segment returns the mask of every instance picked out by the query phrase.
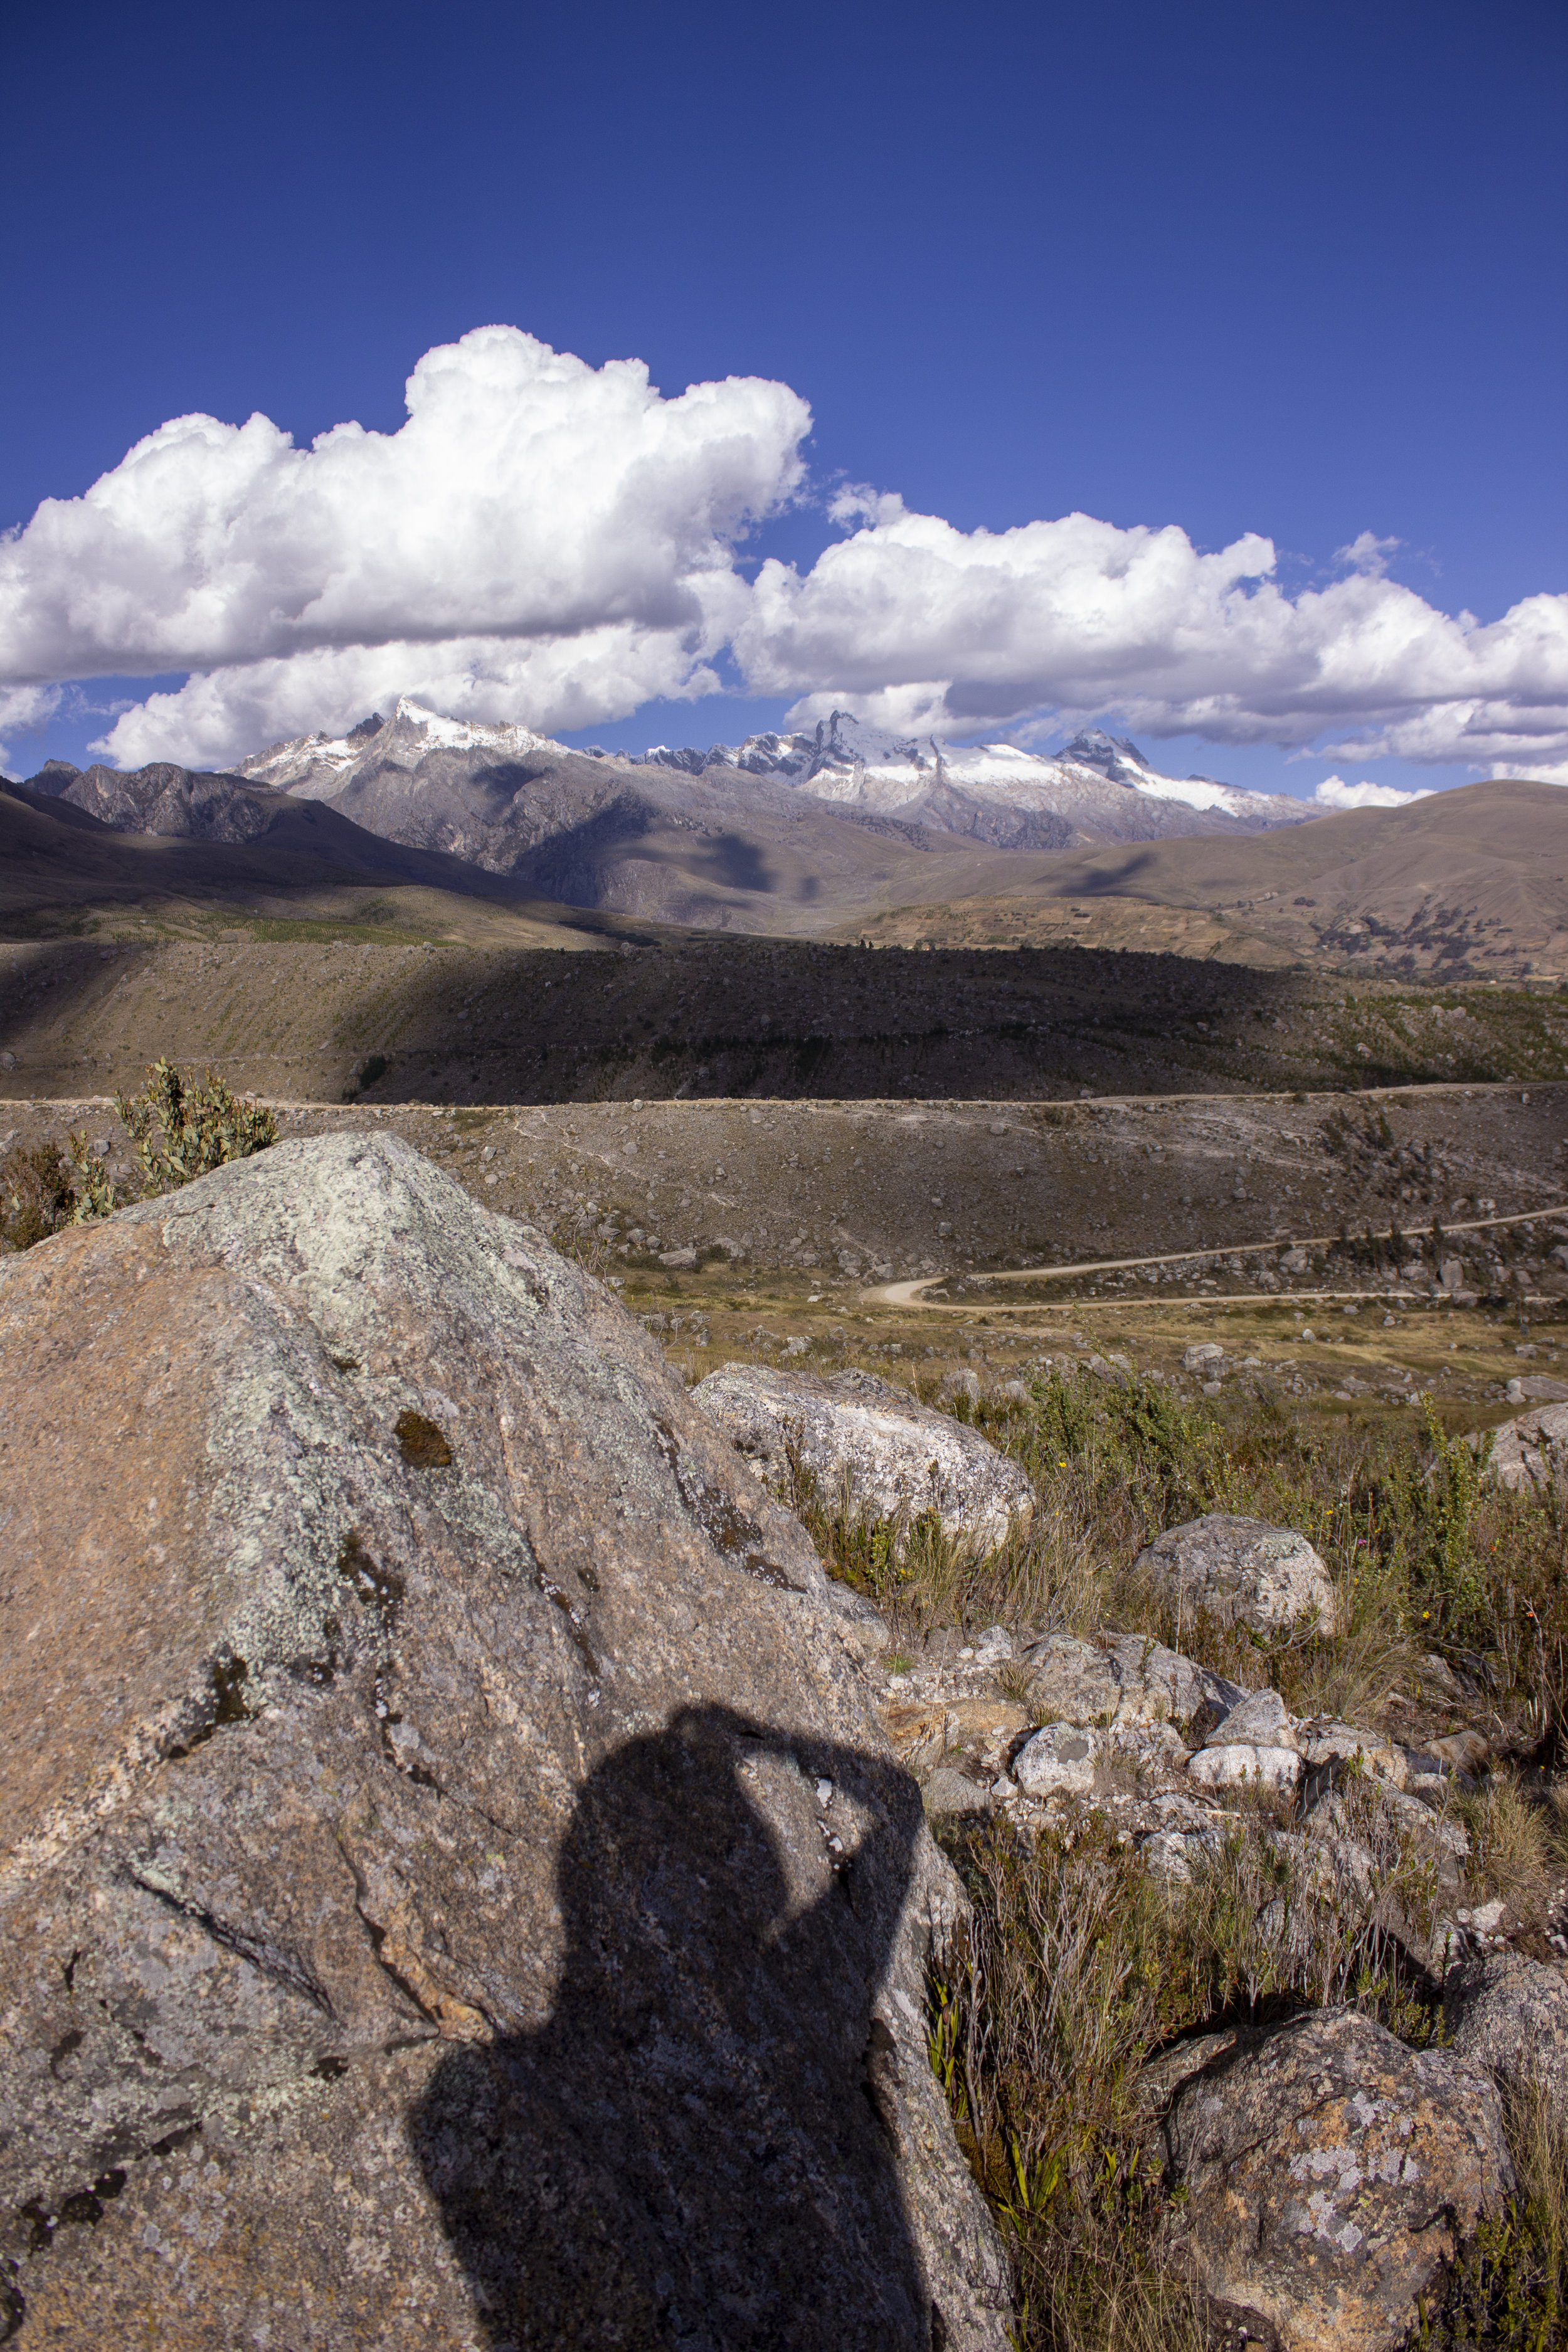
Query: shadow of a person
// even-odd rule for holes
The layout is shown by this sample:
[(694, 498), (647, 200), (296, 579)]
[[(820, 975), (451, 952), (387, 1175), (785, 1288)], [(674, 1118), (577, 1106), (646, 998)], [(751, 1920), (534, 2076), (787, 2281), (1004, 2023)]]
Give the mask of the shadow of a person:
[[(411, 2119), (413, 2139), (497, 2352), (533, 2347), (680, 2347), (680, 2352), (928, 2352), (933, 2319), (900, 2195), (886, 2070), (898, 2067), (889, 2032), (870, 2011), (897, 1928), (922, 1814), (918, 1790), (893, 1760), (782, 1733), (707, 1706), (613, 1751), (585, 1783), (556, 1865), (567, 1952), (554, 2014), (539, 2032), (453, 2050)], [(833, 1781), (830, 1814), (858, 1826), (858, 1843), (841, 1859), (826, 1844), (818, 1781)]]

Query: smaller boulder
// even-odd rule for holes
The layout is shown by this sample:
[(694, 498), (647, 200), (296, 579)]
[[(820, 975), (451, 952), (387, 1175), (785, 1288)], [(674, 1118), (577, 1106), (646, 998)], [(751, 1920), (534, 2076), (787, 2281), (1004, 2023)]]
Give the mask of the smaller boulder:
[(1217, 1721), (1247, 1696), (1243, 1688), (1144, 1635), (1106, 1633), (1094, 1642), (1066, 1634), (1050, 1635), (1024, 1652), (1032, 1675), (1027, 1697), (1039, 1717), (1085, 1723), (1187, 1723), (1199, 1717)]
[(1379, 1735), (1325, 1717), (1303, 1722), (1299, 1727), (1297, 1743), (1308, 1768), (1308, 1790), (1310, 1799), (1324, 1793), (1357, 1769), (1402, 1790), (1406, 1777), (1403, 1752)]
[(1259, 2318), (1291, 2352), (1393, 2352), (1415, 2320), (1416, 2302), (1438, 2283), (1461, 2238), (1498, 2208), (1513, 2185), (1497, 2091), (1484, 2072), (1447, 2052), (1410, 2050), (1366, 2015), (1348, 2011), (1309, 2012), (1247, 2042), (1194, 2046), (1195, 2069), (1176, 2086), (1162, 2127), (1170, 2186), (1186, 2190), (1173, 2224), (1199, 2285), (1218, 2303)]
[(984, 1813), (992, 1810), (994, 1801), (989, 1789), (955, 1769), (943, 1765), (932, 1774), (923, 1789), (925, 1807), (929, 1815), (952, 1817)]
[[(1486, 1477), (1505, 1490), (1546, 1492), (1553, 1487), (1568, 1492), (1568, 1403), (1547, 1403), (1505, 1423), (1490, 1433), (1492, 1442), (1486, 1466)], [(1475, 1433), (1468, 1442), (1479, 1450), (1486, 1433)]]
[(1038, 1800), (1060, 1794), (1088, 1795), (1093, 1791), (1100, 1739), (1091, 1728), (1058, 1722), (1037, 1731), (1013, 1759), (1013, 1778), (1025, 1793)]
[(1025, 1471), (974, 1430), (947, 1414), (923, 1407), (906, 1391), (857, 1370), (821, 1376), (730, 1362), (707, 1376), (691, 1393), (747, 1458), (756, 1477), (783, 1486), (796, 1468), (810, 1474), (825, 1504), (863, 1519), (889, 1519), (904, 1530), (924, 1512), (935, 1512), (945, 1533), (989, 1549), (1005, 1541), (1011, 1528), (1033, 1515), (1034, 1488)]
[(1189, 1346), (1184, 1349), (1183, 1360), (1184, 1370), (1190, 1373), (1201, 1373), (1206, 1378), (1212, 1378), (1224, 1365), (1226, 1360), (1224, 1349), (1214, 1343), (1201, 1343)]
[(1456, 2057), (1484, 2069), (1503, 2092), (1515, 2095), (1532, 2087), (1543, 2094), (1557, 2122), (1568, 2127), (1568, 1982), (1555, 1970), (1511, 1951), (1497, 1956), (1467, 1959), (1450, 1972), (1445, 1983), (1445, 2011)]
[(1241, 1623), (1264, 1634), (1290, 1628), (1314, 1613), (1321, 1630), (1332, 1633), (1336, 1615), (1335, 1597), (1327, 1567), (1310, 1542), (1299, 1530), (1276, 1528), (1262, 1521), (1233, 1514), (1212, 1514), (1163, 1531), (1139, 1557), (1135, 1568), (1152, 1578), (1180, 1611), (1203, 1612), (1222, 1624)]
[(1237, 1744), (1296, 1750), (1299, 1747), (1294, 1722), (1278, 1692), (1270, 1688), (1250, 1694), (1229, 1711), (1207, 1736), (1203, 1745), (1210, 1748)]

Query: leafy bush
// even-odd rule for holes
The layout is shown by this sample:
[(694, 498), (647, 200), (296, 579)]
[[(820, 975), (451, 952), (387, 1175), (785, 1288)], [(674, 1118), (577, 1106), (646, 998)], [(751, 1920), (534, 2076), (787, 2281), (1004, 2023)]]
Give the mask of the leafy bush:
[(277, 1123), (270, 1109), (236, 1097), (226, 1082), (209, 1068), (201, 1084), (185, 1077), (163, 1057), (149, 1068), (143, 1087), (136, 1097), (115, 1096), (115, 1107), (137, 1147), (143, 1172), (143, 1197), (162, 1195), (232, 1160), (251, 1156), (277, 1140)]

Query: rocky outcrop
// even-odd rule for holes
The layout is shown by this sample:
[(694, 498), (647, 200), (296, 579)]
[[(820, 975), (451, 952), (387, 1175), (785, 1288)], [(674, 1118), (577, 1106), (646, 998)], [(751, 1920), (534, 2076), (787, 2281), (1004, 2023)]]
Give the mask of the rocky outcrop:
[(887, 1518), (906, 1528), (923, 1513), (935, 1512), (946, 1534), (993, 1549), (1034, 1511), (1034, 1487), (1024, 1471), (969, 1425), (921, 1405), (908, 1391), (857, 1370), (819, 1377), (730, 1362), (705, 1378), (692, 1393), (748, 1461), (759, 1481), (785, 1482), (791, 1472), (790, 1457), (815, 1480), (820, 1499), (855, 1519)]
[(7, 1545), (0, 1605), (0, 2161), (9, 2315), (27, 2343), (393, 2352), (416, 2340), (468, 2352), (523, 2345), (984, 2348), (1006, 2343), (1005, 2267), (925, 2058), (924, 1966), (959, 1897), (866, 1702), (865, 1622), (612, 1297), (527, 1231), (479, 1208), (405, 1146), (378, 1135), (280, 1146), (0, 1266), (0, 1503)]
[(1560, 2126), (1568, 2129), (1568, 1983), (1561, 1972), (1512, 1952), (1489, 1957), (1472, 1956), (1451, 1971), (1445, 1984), (1445, 2012), (1457, 2056), (1488, 2073), (1502, 2090), (1514, 2095), (1534, 2089), (1542, 2095)]
[(1193, 2073), (1176, 2088), (1162, 2128), (1170, 2186), (1186, 2192), (1175, 2227), (1187, 2259), (1204, 2292), (1234, 2315), (1263, 2324), (1286, 2352), (1392, 2352), (1415, 2320), (1415, 2300), (1435, 2286), (1459, 2241), (1512, 2187), (1498, 2095), (1485, 2073), (1445, 2051), (1413, 2052), (1363, 2014), (1343, 2011), (1310, 2012), (1251, 2042), (1199, 2042)]
[(1313, 1614), (1321, 1632), (1334, 1631), (1335, 1597), (1327, 1567), (1305, 1537), (1296, 1530), (1276, 1528), (1261, 1521), (1232, 1514), (1212, 1514), (1163, 1531), (1139, 1557), (1135, 1566), (1166, 1593), (1172, 1605), (1190, 1617), (1200, 1612), (1220, 1624), (1240, 1623), (1265, 1634), (1292, 1626)]

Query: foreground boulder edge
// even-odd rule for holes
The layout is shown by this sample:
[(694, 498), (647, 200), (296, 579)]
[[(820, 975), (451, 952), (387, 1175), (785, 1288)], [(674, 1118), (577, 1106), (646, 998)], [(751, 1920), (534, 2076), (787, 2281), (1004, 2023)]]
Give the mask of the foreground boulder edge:
[(1027, 1521), (1035, 1508), (1035, 1489), (1024, 1470), (973, 1428), (947, 1413), (921, 1405), (908, 1391), (857, 1369), (820, 1377), (731, 1361), (708, 1375), (692, 1393), (750, 1463), (758, 1480), (783, 1486), (793, 1474), (808, 1475), (823, 1506), (856, 1520), (890, 1520), (902, 1535), (921, 1514), (933, 1513), (947, 1535), (984, 1549), (1002, 1545), (1015, 1524)]
[(1, 1606), (0, 2113), (5, 2316), (18, 2340), (193, 2348), (590, 2346), (1003, 2348), (1006, 2270), (924, 2054), (924, 1968), (957, 1916), (958, 1890), (871, 1716), (857, 1661), (878, 1634), (605, 1289), (387, 1137), (291, 1143), (0, 1266), (0, 1480), (8, 1557)]

